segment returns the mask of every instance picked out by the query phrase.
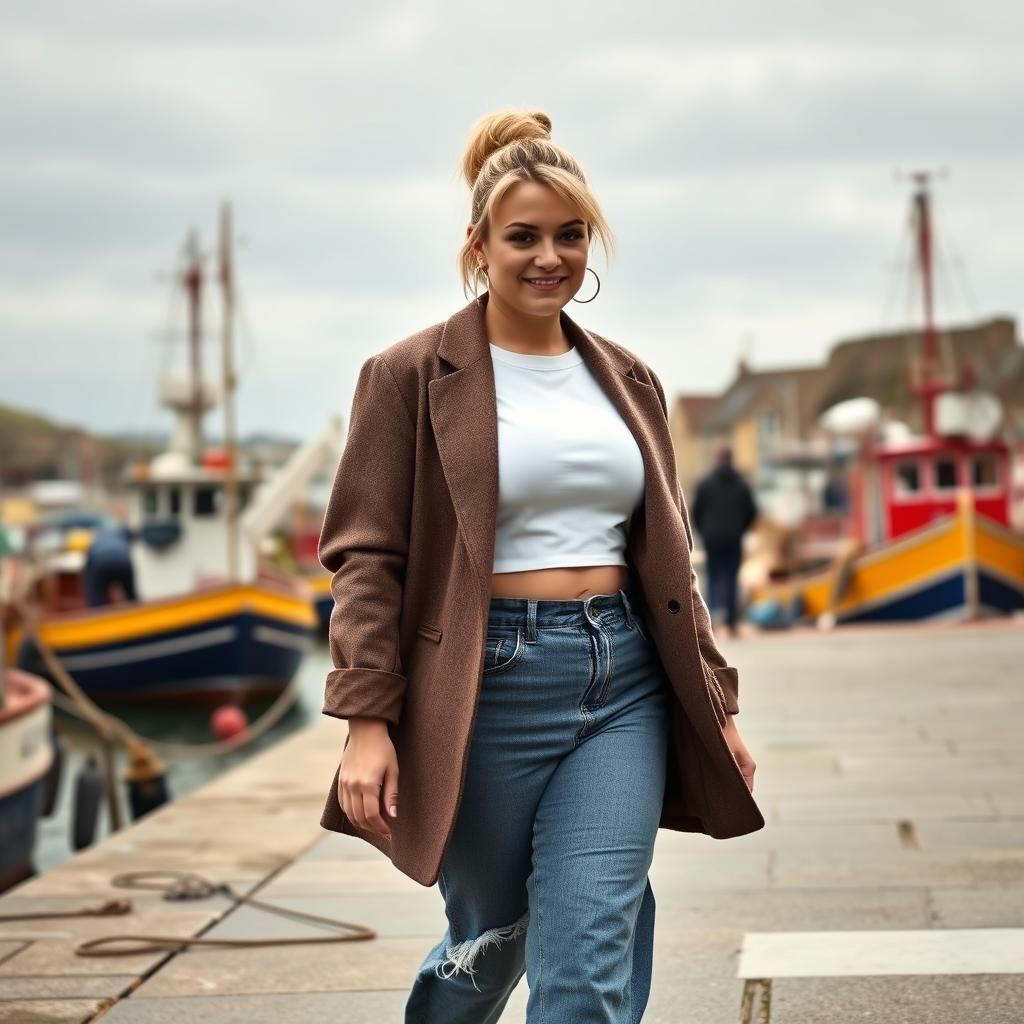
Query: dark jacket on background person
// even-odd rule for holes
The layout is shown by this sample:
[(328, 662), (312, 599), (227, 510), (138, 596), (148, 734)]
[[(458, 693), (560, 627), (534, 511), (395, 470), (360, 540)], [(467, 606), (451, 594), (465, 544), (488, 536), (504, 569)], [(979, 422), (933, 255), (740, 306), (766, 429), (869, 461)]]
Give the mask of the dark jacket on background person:
[(109, 589), (112, 583), (119, 584), (127, 600), (136, 600), (135, 577), (131, 551), (131, 534), (126, 528), (102, 527), (96, 531), (88, 550), (83, 568), (83, 579), (86, 601), (89, 606), (100, 606), (110, 602)]
[(738, 471), (730, 464), (718, 464), (699, 482), (695, 495), (692, 512), (693, 525), (700, 535), (705, 549), (735, 549), (741, 547), (743, 536), (757, 517), (757, 509), (751, 489)]
[[(358, 372), (346, 442), (330, 491), (318, 551), (321, 564), (333, 574), (329, 637), (333, 668), (327, 675), (323, 713), (338, 718), (373, 716), (385, 719), (399, 765), (398, 817), (390, 820), (391, 839), (359, 827), (346, 817), (338, 799), (339, 763), (327, 793), (320, 824), (327, 829), (359, 837), (387, 855), (399, 870), (427, 887), (436, 883), (461, 800), (482, 680), (495, 542), (498, 483), (498, 443), (495, 381), (484, 320), (487, 292), (442, 322), (425, 328), (367, 358)], [(631, 583), (641, 595), (650, 633), (671, 685), (669, 758), (660, 827), (729, 839), (761, 828), (766, 824), (723, 734), (728, 715), (738, 713), (738, 674), (718, 649), (690, 559), (692, 534), (678, 479), (663, 387), (646, 364), (625, 348), (577, 326), (563, 311), (560, 325), (634, 435), (645, 464), (645, 492), (629, 527), (627, 555)]]

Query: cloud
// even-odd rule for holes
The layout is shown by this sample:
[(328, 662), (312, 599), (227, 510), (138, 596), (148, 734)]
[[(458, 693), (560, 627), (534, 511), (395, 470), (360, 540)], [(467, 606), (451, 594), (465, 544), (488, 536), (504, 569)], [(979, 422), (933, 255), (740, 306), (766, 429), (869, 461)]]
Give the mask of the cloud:
[[(273, 425), (297, 436), (318, 428), (328, 409), (347, 409), (358, 363), (370, 353), (463, 305), (454, 262), (468, 215), (468, 193), (457, 171), (471, 123), (495, 106), (536, 106), (552, 114), (556, 140), (578, 154), (620, 241), (612, 267), (594, 257), (605, 286), (594, 306), (569, 305), (569, 315), (645, 355), (671, 390), (714, 390), (728, 383), (743, 337), (752, 335), (754, 365), (817, 361), (839, 337), (890, 326), (910, 312), (888, 303), (905, 225), (910, 185), (893, 172), (947, 166), (951, 175), (935, 186), (939, 236), (951, 265), (941, 307), (952, 319), (1013, 310), (1019, 295), (1022, 142), (1012, 130), (1024, 93), (1017, 43), (1024, 21), (1019, 5), (911, 1), (842, 9), (818, 3), (683, 5), (652, 2), (567, 4), (546, 10), (543, 22), (480, 4), (391, 5), (359, 11), (327, 2), (132, 5), (103, 0), (87, 6), (42, 2), (9, 5), (0, 42), (0, 128), (6, 143), (0, 158), (0, 337), (8, 353), (0, 398), (109, 429), (162, 421), (150, 398), (163, 354), (154, 337), (183, 329), (183, 303), (170, 292), (184, 237), (191, 227), (212, 251), (219, 201), (230, 197), (235, 211), (238, 273), (249, 324), (240, 417), (243, 431)], [(980, 309), (972, 310), (961, 276), (968, 276)]]

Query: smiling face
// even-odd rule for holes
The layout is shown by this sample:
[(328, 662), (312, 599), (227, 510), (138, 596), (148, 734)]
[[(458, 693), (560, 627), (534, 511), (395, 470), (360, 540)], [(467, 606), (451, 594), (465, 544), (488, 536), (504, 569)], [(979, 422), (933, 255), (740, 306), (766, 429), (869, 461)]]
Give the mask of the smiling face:
[(589, 245), (588, 229), (578, 210), (547, 185), (532, 181), (521, 181), (512, 186), (493, 207), (488, 238), (474, 247), (486, 264), (489, 295), (510, 311), (532, 316), (556, 314), (580, 290), (586, 270)]

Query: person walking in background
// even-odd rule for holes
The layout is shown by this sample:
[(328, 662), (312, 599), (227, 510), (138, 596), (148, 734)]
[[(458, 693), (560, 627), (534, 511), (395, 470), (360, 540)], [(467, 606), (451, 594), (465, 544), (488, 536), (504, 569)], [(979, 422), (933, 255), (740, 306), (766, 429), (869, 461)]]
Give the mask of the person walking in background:
[(757, 507), (750, 487), (733, 465), (731, 448), (723, 445), (716, 454), (716, 465), (698, 484), (692, 511), (693, 524), (701, 537), (706, 555), (708, 597), (713, 610), (723, 609), (731, 636), (738, 637), (738, 575), (742, 560), (743, 536), (757, 518)]

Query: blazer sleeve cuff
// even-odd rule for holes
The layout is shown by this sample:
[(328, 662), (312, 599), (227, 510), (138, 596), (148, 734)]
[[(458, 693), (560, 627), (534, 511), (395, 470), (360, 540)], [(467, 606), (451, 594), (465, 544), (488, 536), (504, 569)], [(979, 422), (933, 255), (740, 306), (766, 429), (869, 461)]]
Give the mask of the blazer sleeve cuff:
[(358, 667), (335, 669), (328, 672), (325, 685), (325, 697), (322, 713), (329, 716), (346, 719), (352, 717), (379, 717), (398, 725), (407, 681), (405, 676), (388, 671)]
[(711, 669), (714, 678), (723, 696), (724, 708), (727, 714), (739, 714), (738, 697), (738, 671), (735, 667), (726, 666)]

